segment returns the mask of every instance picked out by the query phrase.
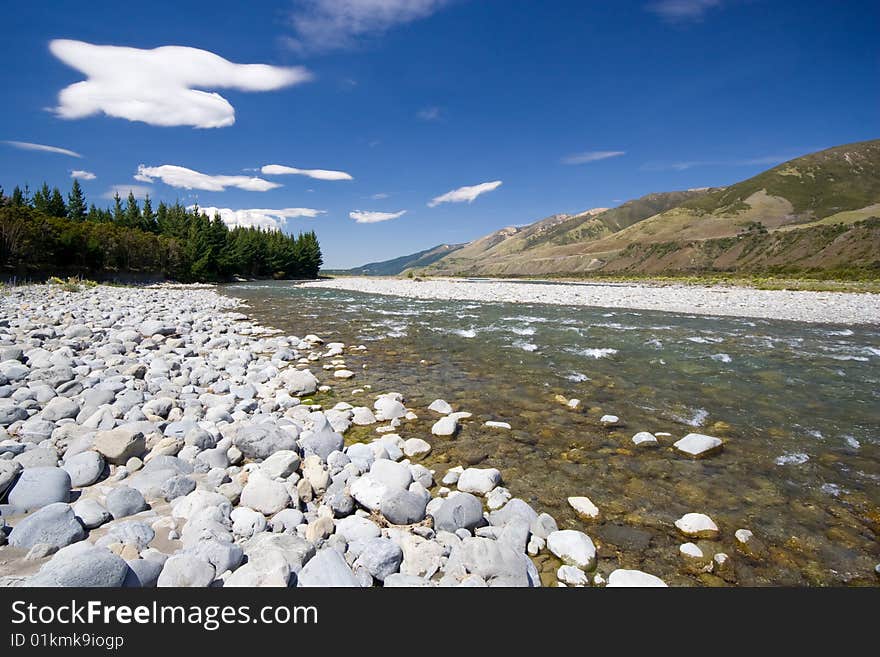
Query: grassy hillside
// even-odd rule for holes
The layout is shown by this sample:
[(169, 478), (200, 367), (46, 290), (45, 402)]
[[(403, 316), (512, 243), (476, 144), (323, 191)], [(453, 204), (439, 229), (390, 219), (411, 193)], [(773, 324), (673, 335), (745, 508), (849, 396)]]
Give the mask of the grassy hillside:
[[(876, 273), (876, 263), (869, 251), (878, 249), (876, 217), (880, 215), (880, 139), (835, 147), (786, 162), (747, 180), (727, 187), (651, 194), (609, 210), (551, 217), (526, 227), (503, 229), (468, 244), (458, 251), (440, 259), (424, 270), (426, 274), (508, 276), (629, 272), (754, 271), (790, 267), (792, 272), (827, 268), (846, 269), (848, 259), (855, 270)], [(825, 239), (834, 235), (833, 248)]]

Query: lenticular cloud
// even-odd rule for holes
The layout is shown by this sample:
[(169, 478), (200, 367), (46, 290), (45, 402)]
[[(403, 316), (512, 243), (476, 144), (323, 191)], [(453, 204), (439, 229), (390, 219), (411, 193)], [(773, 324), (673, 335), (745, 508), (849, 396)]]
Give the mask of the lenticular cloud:
[(164, 46), (150, 50), (127, 47), (96, 45), (74, 40), (52, 40), (49, 46), (51, 52), (66, 64), (85, 74), (87, 78), (61, 90), (55, 113), (63, 119), (78, 119), (102, 113), (109, 116), (161, 126), (187, 126), (210, 128), (230, 126), (235, 122), (235, 111), (232, 105), (218, 93), (200, 90), (207, 88), (228, 88), (246, 91), (270, 91), (308, 81), (312, 76), (304, 67), (281, 67), (259, 64), (236, 64), (208, 51), (183, 46)]

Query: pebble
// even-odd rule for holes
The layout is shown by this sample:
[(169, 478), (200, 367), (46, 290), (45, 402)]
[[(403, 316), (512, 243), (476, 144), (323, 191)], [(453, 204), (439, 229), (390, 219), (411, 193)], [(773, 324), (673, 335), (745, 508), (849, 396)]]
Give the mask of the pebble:
[(710, 517), (704, 514), (698, 513), (689, 513), (676, 520), (674, 524), (683, 535), (693, 538), (714, 539), (718, 537), (719, 533), (718, 527)]

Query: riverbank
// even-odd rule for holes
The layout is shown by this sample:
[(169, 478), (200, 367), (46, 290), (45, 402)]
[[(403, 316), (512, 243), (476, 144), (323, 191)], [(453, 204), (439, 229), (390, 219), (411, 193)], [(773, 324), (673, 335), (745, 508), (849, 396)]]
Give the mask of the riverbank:
[(776, 290), (760, 290), (727, 286), (657, 285), (617, 283), (514, 282), (498, 280), (472, 281), (465, 279), (435, 279), (423, 280), (369, 277), (350, 277), (309, 282), (307, 286), (422, 299), (435, 299), (498, 303), (527, 303), (598, 307), (616, 309), (652, 310), (679, 313), (786, 320), (815, 323), (856, 324), (880, 324), (880, 294)]
[[(559, 529), (554, 519), (509, 494), (499, 470), (455, 465), (440, 473), (420, 465), (432, 442), (454, 436), (472, 415), (437, 401), (428, 408), (407, 408), (404, 393), (355, 388), (353, 364), (366, 349), (313, 336), (284, 336), (233, 311), (239, 301), (206, 289), (141, 289), (98, 286), (71, 292), (52, 285), (4, 290), (0, 302), (0, 586), (534, 586), (548, 584), (660, 585), (658, 578), (632, 570), (597, 568), (597, 548), (585, 532)], [(397, 433), (421, 416), (433, 419), (431, 434), (405, 440)], [(335, 406), (326, 409), (312, 400), (335, 392)], [(700, 568), (725, 565), (710, 554)], [(682, 536), (697, 535), (689, 525), (681, 528)], [(578, 508), (589, 514), (591, 507), (578, 498)]]

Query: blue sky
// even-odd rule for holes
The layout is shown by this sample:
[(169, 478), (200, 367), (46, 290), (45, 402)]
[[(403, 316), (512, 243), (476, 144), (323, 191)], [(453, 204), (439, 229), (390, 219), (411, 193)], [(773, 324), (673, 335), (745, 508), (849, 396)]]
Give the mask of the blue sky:
[[(804, 152), (880, 136), (880, 72), (876, 34), (880, 11), (877, 2), (789, 2), (765, 0), (653, 0), (625, 2), (480, 0), (311, 0), (253, 3), (176, 1), (147, 3), (6, 2), (0, 42), (6, 76), (0, 122), (0, 183), (8, 193), (15, 184), (48, 182), (68, 190), (72, 171), (89, 171), (95, 179), (80, 179), (89, 199), (103, 206), (115, 185), (150, 192), (151, 198), (224, 209), (228, 221), (277, 223), (287, 230), (316, 229), (328, 267), (346, 267), (394, 257), (442, 243), (463, 242), (504, 226), (527, 223), (555, 213), (611, 206), (646, 193), (732, 183)], [(29, 149), (8, 142), (48, 145), (81, 155)], [(262, 173), (266, 164), (300, 169), (296, 174)], [(185, 48), (149, 52), (165, 45)]]

